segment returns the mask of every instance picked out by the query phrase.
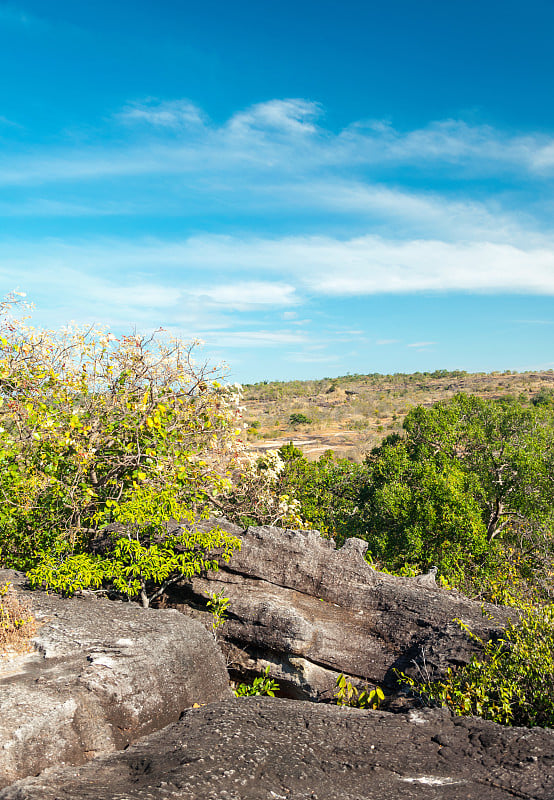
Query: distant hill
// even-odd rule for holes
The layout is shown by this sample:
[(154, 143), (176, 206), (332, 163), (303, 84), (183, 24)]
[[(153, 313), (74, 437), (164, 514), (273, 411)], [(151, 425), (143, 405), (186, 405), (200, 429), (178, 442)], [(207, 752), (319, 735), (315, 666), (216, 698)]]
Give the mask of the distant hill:
[[(347, 375), (317, 380), (269, 381), (245, 385), (244, 414), (249, 441), (254, 449), (268, 449), (293, 440), (309, 458), (317, 458), (327, 449), (333, 449), (339, 455), (360, 461), (364, 454), (390, 433), (401, 429), (403, 417), (415, 405), (429, 405), (462, 392), (488, 397), (513, 396), (525, 404), (542, 389), (554, 389), (554, 370), (520, 373), (514, 372), (470, 373), (460, 370), (437, 370), (433, 372), (399, 373), (385, 376), (378, 373)], [(309, 419), (309, 423), (294, 423), (300, 416)]]

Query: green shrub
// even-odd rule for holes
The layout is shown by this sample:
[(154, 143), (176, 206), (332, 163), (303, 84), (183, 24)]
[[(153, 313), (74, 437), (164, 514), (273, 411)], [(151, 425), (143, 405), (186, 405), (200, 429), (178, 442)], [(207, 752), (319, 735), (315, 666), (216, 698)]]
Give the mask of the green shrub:
[(213, 636), (217, 643), (219, 633), (219, 629), (224, 626), (227, 619), (227, 615), (230, 599), (220, 592), (218, 593), (211, 593), (207, 602), (207, 607), (211, 614), (212, 619), (211, 626)]
[(554, 606), (526, 610), (518, 622), (510, 623), (500, 639), (483, 642), (468, 631), (469, 635), (477, 639), (483, 647), (483, 656), (474, 656), (468, 665), (456, 671), (449, 669), (444, 680), (436, 682), (418, 681), (405, 675), (400, 676), (407, 687), (427, 705), (437, 705), (449, 707), (457, 715), (477, 715), (505, 725), (554, 727)]
[(366, 471), (365, 466), (355, 464), (346, 459), (337, 458), (331, 449), (327, 451), (316, 461), (308, 461), (300, 449), (290, 443), (280, 448), (279, 453), (284, 462), (284, 467), (280, 479), (280, 491), (295, 499), (298, 505), (298, 516), (309, 526), (341, 542), (349, 536), (359, 535), (357, 523), (356, 497), (358, 485)]
[(551, 408), (554, 408), (554, 389), (544, 387), (531, 397), (531, 402), (535, 407), (544, 406)]
[(305, 424), (307, 425), (312, 424), (313, 420), (304, 414), (299, 412), (295, 412), (290, 415), (289, 420), (290, 425), (298, 425)]
[[(178, 578), (216, 567), (219, 556), (227, 560), (239, 542), (214, 525), (210, 531), (195, 529), (192, 523), (215, 512), (239, 521), (245, 511), (275, 521), (295, 521), (294, 501), (275, 491), (280, 460), (269, 453), (256, 461), (246, 451), (241, 435), (240, 387), (220, 384), (216, 369), (194, 364), (194, 345), (156, 333), (148, 337), (133, 335), (118, 338), (100, 329), (39, 331), (15, 314), (22, 306), (14, 295), (0, 305), (0, 493), (0, 565), (28, 571), (34, 586), (43, 585), (69, 594), (83, 588), (107, 588), (129, 597), (140, 597), (146, 605)], [(121, 524), (102, 556), (94, 555), (89, 547), (99, 530), (111, 523)], [(167, 533), (169, 520), (188, 522), (190, 527), (178, 533)]]
[[(9, 302), (0, 306), (0, 486), (4, 500), (0, 507), (0, 557), (4, 565), (26, 570), (34, 566), (43, 553), (53, 551), (56, 545), (69, 542), (74, 552), (85, 552), (88, 541), (100, 527), (123, 516), (126, 508), (139, 508), (148, 494), (151, 505), (165, 506), (168, 495), (177, 510), (200, 516), (207, 515), (215, 499), (230, 489), (227, 473), (236, 466), (240, 414), (236, 387), (224, 387), (215, 379), (214, 370), (194, 366), (192, 345), (160, 337), (124, 336), (118, 339), (102, 330), (66, 330), (58, 333), (37, 330), (11, 315)], [(153, 501), (160, 494), (164, 501)]]
[(41, 551), (39, 563), (27, 573), (32, 588), (44, 587), (69, 596), (82, 589), (103, 587), (131, 599), (139, 597), (144, 607), (162, 595), (170, 585), (184, 577), (189, 578), (206, 570), (217, 570), (219, 557), (228, 562), (233, 551), (240, 548), (240, 540), (216, 526), (208, 530), (197, 529), (193, 526), (174, 533), (167, 533), (164, 522), (156, 524), (150, 522), (146, 525), (129, 524), (124, 531), (113, 534), (111, 544), (104, 557), (86, 553), (73, 553), (69, 542), (59, 542), (50, 551)]

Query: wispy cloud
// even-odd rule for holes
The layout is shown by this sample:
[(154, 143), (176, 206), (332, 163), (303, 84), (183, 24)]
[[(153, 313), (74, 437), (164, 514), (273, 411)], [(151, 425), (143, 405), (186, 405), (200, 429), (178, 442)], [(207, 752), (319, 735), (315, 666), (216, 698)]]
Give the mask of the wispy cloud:
[(127, 105), (121, 111), (114, 115), (114, 119), (129, 125), (141, 124), (164, 128), (176, 129), (202, 126), (207, 120), (202, 110), (187, 100), (178, 100), (163, 102), (159, 102), (153, 99), (148, 99), (143, 102), (138, 102)]
[(471, 125), (462, 120), (449, 119), (432, 122), (420, 129), (402, 132), (385, 123), (365, 125), (361, 123), (355, 123), (341, 133), (338, 140), (342, 146), (343, 157), (373, 162), (377, 158), (406, 163), (419, 163), (423, 168), (429, 163), (458, 164), (490, 173), (501, 167), (530, 169), (539, 172), (544, 168), (554, 167), (554, 141), (552, 137), (541, 133), (521, 135), (502, 132), (489, 125)]
[(323, 113), (318, 104), (302, 99), (271, 100), (237, 112), (220, 125), (213, 124), (203, 111), (186, 99), (165, 101), (147, 100), (128, 104), (111, 117), (114, 122), (125, 127), (132, 141), (122, 141), (118, 132), (109, 129), (102, 131), (102, 146), (54, 148), (0, 165), (0, 181), (6, 185), (36, 183), (98, 180), (110, 176), (156, 174), (180, 174), (225, 175), (236, 169), (267, 175), (284, 176), (300, 172), (304, 175), (324, 170), (329, 171), (411, 164), (420, 170), (449, 166), (463, 168), (456, 173), (458, 180), (468, 180), (480, 174), (503, 174), (508, 170), (548, 176), (554, 168), (554, 137), (542, 133), (521, 135), (504, 133), (489, 126), (470, 125), (458, 120), (438, 121), (420, 129), (402, 132), (389, 125), (355, 123), (337, 133), (318, 123)]
[(285, 100), (274, 100), (257, 104), (244, 111), (239, 112), (229, 119), (223, 130), (235, 137), (251, 141), (253, 136), (258, 137), (260, 133), (267, 135), (271, 134), (295, 136), (310, 136), (315, 134), (319, 131), (314, 121), (322, 114), (321, 107), (316, 103), (302, 99), (287, 99)]
[(222, 346), (229, 347), (240, 347), (247, 348), (288, 346), (305, 342), (307, 338), (305, 334), (296, 331), (280, 330), (260, 330), (240, 330), (220, 332), (202, 331), (201, 336), (202, 340), (208, 345), (214, 347)]
[[(122, 239), (84, 240), (76, 243), (47, 240), (32, 244), (12, 242), (2, 245), (3, 275), (26, 274), (30, 282), (55, 281), (66, 272), (74, 272), (77, 264), (79, 273), (101, 275), (109, 282), (112, 275), (127, 276), (142, 274), (146, 277), (164, 274), (166, 282), (195, 298), (203, 297), (213, 304), (237, 308), (292, 305), (307, 296), (355, 296), (393, 293), (465, 291), (523, 292), (547, 295), (554, 295), (554, 247), (518, 247), (484, 241), (451, 243), (433, 240), (396, 241), (375, 236), (365, 236), (342, 240), (327, 236), (302, 236), (273, 238), (205, 235), (174, 241), (166, 241), (151, 238), (131, 241)], [(222, 274), (232, 276), (233, 280), (221, 280)]]
[(278, 283), (251, 281), (225, 285), (214, 285), (210, 287), (201, 287), (190, 290), (191, 296), (208, 300), (220, 306), (241, 311), (255, 308), (288, 306), (297, 304), (299, 300), (295, 293), (295, 288), (290, 285)]
[[(375, 331), (399, 337), (378, 339), (370, 356), (388, 361), (394, 353), (378, 349), (403, 343), (393, 351), (411, 359), (417, 350), (435, 349), (436, 330), (385, 324), (364, 332), (365, 318), (326, 320), (329, 309), (348, 307), (344, 299), (422, 293), (511, 293), (554, 296), (554, 235), (551, 228), (554, 194), (547, 178), (554, 172), (554, 138), (547, 133), (518, 134), (455, 120), (435, 121), (416, 130), (401, 131), (388, 124), (357, 122), (339, 131), (331, 129), (319, 104), (302, 99), (271, 100), (240, 110), (219, 124), (189, 100), (144, 98), (108, 112), (83, 145), (61, 135), (23, 155), (16, 142), (0, 156), (0, 213), (10, 217), (11, 230), (25, 230), (26, 218), (33, 217), (33, 235), (0, 239), (0, 283), (5, 292), (17, 285), (33, 295), (46, 320), (71, 319), (150, 329), (161, 325), (186, 337), (202, 336), (212, 349), (268, 349), (298, 363), (333, 363), (338, 349), (346, 359), (348, 338), (374, 342)], [(533, 319), (520, 324), (543, 324), (544, 308)], [(314, 351), (315, 329), (327, 345)], [(521, 308), (521, 316), (534, 314)]]

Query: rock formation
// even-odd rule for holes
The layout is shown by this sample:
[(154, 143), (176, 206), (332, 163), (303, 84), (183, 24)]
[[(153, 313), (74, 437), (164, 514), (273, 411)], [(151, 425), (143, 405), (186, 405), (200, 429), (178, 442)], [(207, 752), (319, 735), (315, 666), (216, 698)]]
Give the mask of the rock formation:
[(199, 624), (176, 612), (143, 609), (134, 604), (98, 599), (93, 595), (66, 599), (40, 592), (26, 592), (21, 586), (23, 579), (20, 573), (0, 570), (0, 584), (10, 580), (31, 604), (39, 625), (33, 648), (28, 653), (0, 660), (0, 786), (4, 786), (25, 775), (32, 775), (52, 765), (81, 763), (99, 754), (121, 749), (134, 740), (177, 719), (183, 710), (195, 703), (207, 703), (231, 695), (224, 661), (210, 634)]
[(331, 800), (374, 798), (479, 798), (483, 800), (516, 797), (543, 799), (554, 797), (554, 732), (541, 730), (508, 729), (476, 719), (456, 718), (443, 710), (365, 711), (277, 699), (231, 698), (225, 662), (211, 635), (206, 596), (219, 591), (230, 598), (229, 618), (221, 631), (223, 650), (237, 673), (257, 673), (267, 665), (290, 698), (331, 700), (338, 674), (386, 688), (390, 708), (403, 709), (401, 698), (394, 698), (397, 670), (439, 675), (448, 667), (466, 663), (477, 646), (454, 621), (459, 618), (484, 640), (499, 634), (513, 610), (481, 605), (437, 586), (434, 570), (415, 578), (397, 578), (376, 571), (364, 560), (365, 542), (352, 538), (339, 550), (313, 530), (300, 532), (267, 527), (243, 529), (219, 522), (242, 540), (242, 550), (220, 569), (176, 586), (164, 601), (182, 610), (144, 609), (134, 604), (98, 599), (93, 593), (67, 600), (40, 592), (25, 592), (21, 575), (0, 570), (0, 583), (11, 579), (33, 604), (40, 627), (31, 652), (0, 662), (0, 790), (0, 800), (150, 800), (164, 797), (186, 800), (257, 800), (266, 799)]
[(0, 793), (0, 800), (233, 800), (446, 800), (514, 800), (551, 800), (554, 795), (554, 732), (541, 729), (509, 729), (475, 718), (457, 718), (442, 710), (412, 710), (404, 715), (266, 698), (233, 699), (186, 711), (181, 720), (129, 747), (125, 752), (101, 757), (80, 768), (59, 769), (19, 782)]
[(485, 640), (495, 636), (515, 612), (471, 601), (456, 592), (438, 588), (433, 573), (413, 578), (399, 578), (375, 571), (363, 558), (367, 544), (359, 539), (350, 538), (340, 550), (316, 531), (292, 531), (269, 527), (251, 527), (245, 531), (225, 521), (221, 525), (241, 539), (243, 548), (216, 572), (210, 572), (174, 589), (166, 602), (210, 624), (204, 601), (210, 592), (221, 592), (230, 599), (229, 617), (220, 635), (232, 668), (241, 673), (257, 673), (270, 664), (270, 675), (281, 683), (286, 695), (299, 699), (330, 700), (338, 674), (343, 673), (353, 679), (394, 689), (397, 669), (411, 674), (420, 670), (431, 676), (442, 675), (447, 667), (467, 663), (477, 647), (454, 620), (460, 619)]

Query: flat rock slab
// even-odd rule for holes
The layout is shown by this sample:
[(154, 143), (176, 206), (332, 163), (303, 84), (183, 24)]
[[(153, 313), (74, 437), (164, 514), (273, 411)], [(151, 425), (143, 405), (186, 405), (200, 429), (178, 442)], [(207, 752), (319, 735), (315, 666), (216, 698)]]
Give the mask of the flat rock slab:
[(184, 712), (181, 720), (129, 747), (126, 751), (99, 758), (80, 768), (57, 769), (16, 784), (0, 792), (0, 800), (199, 800), (417, 800), (514, 800), (551, 800), (554, 796), (554, 732), (541, 729), (506, 728), (475, 718), (457, 718), (442, 710), (413, 710), (405, 714), (366, 711), (267, 698), (233, 699)]
[(36, 774), (47, 767), (62, 764), (80, 764), (100, 754), (123, 748), (131, 742), (178, 719), (181, 712), (195, 703), (205, 703), (231, 696), (224, 660), (211, 635), (199, 624), (174, 611), (144, 609), (134, 604), (98, 599), (94, 596), (66, 599), (40, 592), (24, 591), (22, 574), (0, 569), (0, 584), (11, 580), (19, 596), (29, 601), (39, 626), (30, 652), (0, 661), (0, 787), (24, 776)]

